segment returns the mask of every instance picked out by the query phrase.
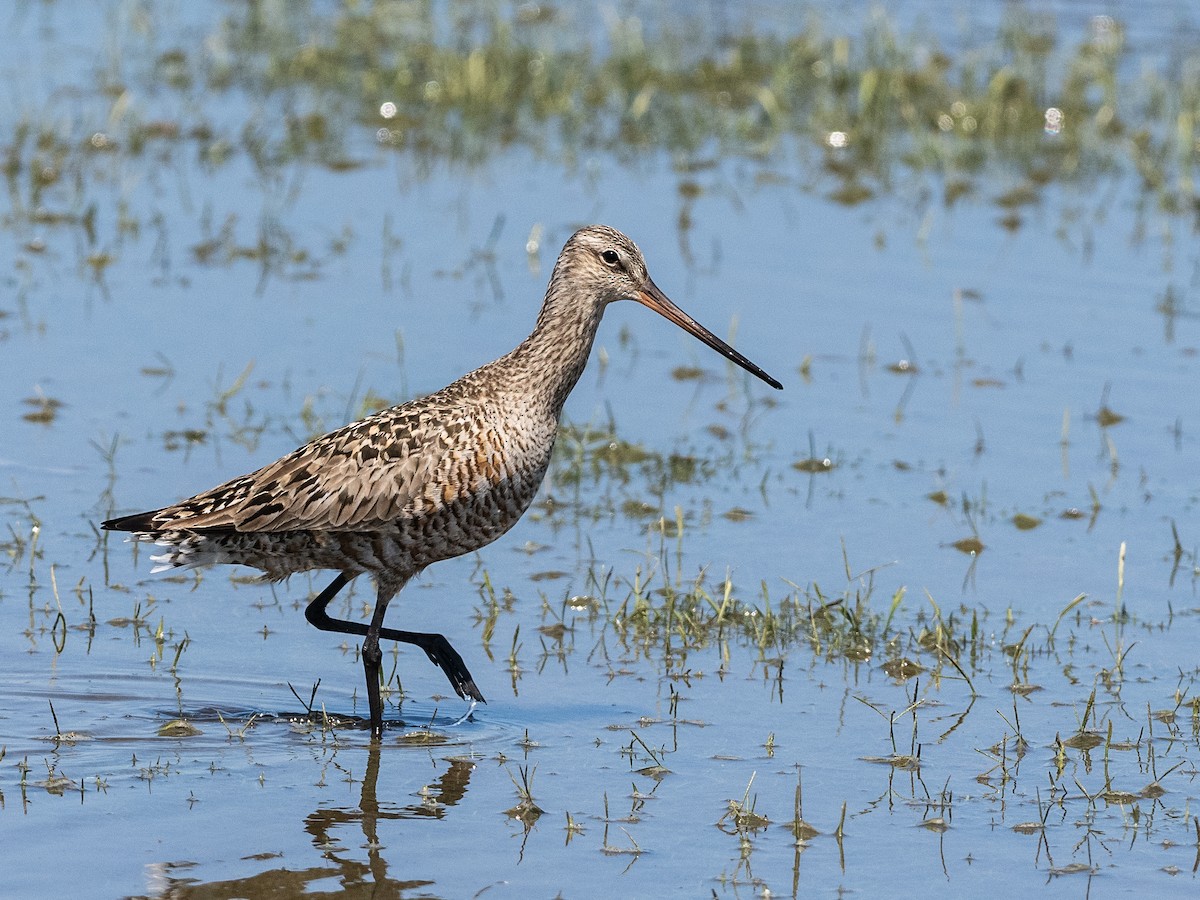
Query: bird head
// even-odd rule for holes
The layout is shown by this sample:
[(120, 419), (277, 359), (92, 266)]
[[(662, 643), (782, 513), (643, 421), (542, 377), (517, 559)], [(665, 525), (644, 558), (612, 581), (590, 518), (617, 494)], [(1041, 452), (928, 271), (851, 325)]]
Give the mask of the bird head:
[(624, 300), (633, 300), (657, 312), (729, 359), (776, 389), (783, 388), (779, 382), (677, 307), (651, 279), (642, 253), (635, 243), (620, 231), (605, 225), (592, 225), (579, 230), (568, 240), (559, 257), (552, 280), (552, 287), (557, 284), (571, 296), (590, 299), (598, 307), (594, 312), (598, 316), (609, 303)]

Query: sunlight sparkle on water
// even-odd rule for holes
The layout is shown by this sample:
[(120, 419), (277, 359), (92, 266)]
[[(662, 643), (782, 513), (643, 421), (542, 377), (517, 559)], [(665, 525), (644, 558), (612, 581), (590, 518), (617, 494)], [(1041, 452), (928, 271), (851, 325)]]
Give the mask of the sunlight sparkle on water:
[(1055, 107), (1046, 108), (1045, 115), (1045, 123), (1044, 130), (1047, 135), (1056, 135), (1061, 132), (1064, 122), (1064, 116), (1062, 111)]

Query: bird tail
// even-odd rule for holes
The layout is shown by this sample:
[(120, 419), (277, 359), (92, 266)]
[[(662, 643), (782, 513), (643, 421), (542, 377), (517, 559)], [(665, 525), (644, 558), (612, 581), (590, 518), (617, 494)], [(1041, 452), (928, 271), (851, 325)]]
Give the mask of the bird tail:
[(139, 541), (152, 542), (158, 547), (165, 548), (163, 552), (152, 555), (149, 559), (156, 564), (151, 570), (151, 574), (179, 568), (194, 568), (227, 561), (222, 553), (214, 549), (209, 541), (202, 535), (179, 532), (161, 532), (156, 534), (136, 533), (133, 538)]
[(157, 510), (110, 519), (101, 523), (104, 530), (131, 532), (129, 540), (142, 543), (151, 543), (165, 550), (149, 557), (155, 565), (150, 574), (180, 568), (193, 568), (226, 561), (223, 556), (203, 534), (181, 530), (163, 530), (154, 521)]
[(107, 530), (150, 533), (160, 529), (153, 521), (159, 510), (144, 512), (123, 516), (101, 522), (101, 528)]

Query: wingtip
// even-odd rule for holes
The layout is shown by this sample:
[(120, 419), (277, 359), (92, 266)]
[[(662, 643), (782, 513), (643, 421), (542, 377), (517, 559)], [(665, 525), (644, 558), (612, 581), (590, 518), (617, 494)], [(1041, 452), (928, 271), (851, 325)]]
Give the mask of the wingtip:
[(157, 511), (148, 511), (109, 519), (101, 522), (101, 529), (111, 531), (142, 532), (150, 532), (156, 530), (152, 520)]

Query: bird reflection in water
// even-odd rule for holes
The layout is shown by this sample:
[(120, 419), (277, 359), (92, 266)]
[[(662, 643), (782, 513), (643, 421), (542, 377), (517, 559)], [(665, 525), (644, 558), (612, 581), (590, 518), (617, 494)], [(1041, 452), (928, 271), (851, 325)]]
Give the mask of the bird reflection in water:
[[(327, 864), (297, 868), (294, 861), (281, 855), (248, 856), (243, 859), (276, 859), (282, 865), (244, 878), (207, 882), (198, 881), (191, 863), (158, 863), (148, 867), (148, 898), (182, 898), (204, 900), (237, 896), (251, 900), (293, 896), (355, 898), (401, 896), (402, 892), (427, 888), (436, 882), (425, 878), (402, 879), (390, 874), (389, 868), (402, 863), (387, 857), (388, 846), (380, 839), (379, 824), (397, 820), (442, 819), (464, 798), (476, 764), (462, 757), (442, 760), (447, 769), (422, 791), (422, 801), (404, 806), (379, 802), (377, 794), (381, 744), (373, 741), (368, 748), (358, 807), (320, 807), (304, 819), (304, 828)], [(354, 848), (366, 849), (366, 861), (355, 857)], [(427, 873), (429, 860), (421, 858), (416, 866)], [(348, 831), (361, 832), (362, 840), (349, 836)], [(329, 882), (329, 889), (321, 891), (318, 882)]]

